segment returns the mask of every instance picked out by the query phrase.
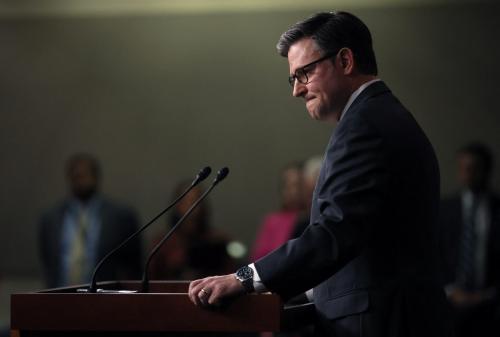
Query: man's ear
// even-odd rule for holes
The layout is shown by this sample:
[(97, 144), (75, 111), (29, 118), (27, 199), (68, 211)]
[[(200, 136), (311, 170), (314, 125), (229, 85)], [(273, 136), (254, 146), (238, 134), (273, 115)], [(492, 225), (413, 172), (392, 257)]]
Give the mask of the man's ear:
[(352, 74), (354, 67), (354, 56), (352, 50), (348, 48), (342, 48), (339, 52), (339, 56), (342, 68), (343, 68), (344, 75), (347, 75)]

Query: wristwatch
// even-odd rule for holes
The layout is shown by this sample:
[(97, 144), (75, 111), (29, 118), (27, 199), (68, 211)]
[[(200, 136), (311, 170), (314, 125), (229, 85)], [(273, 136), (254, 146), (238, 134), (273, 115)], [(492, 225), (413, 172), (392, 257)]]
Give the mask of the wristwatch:
[(254, 292), (253, 278), (254, 274), (253, 269), (248, 266), (244, 266), (237, 270), (235, 274), (235, 278), (242, 283), (242, 284), (245, 289), (246, 293), (250, 293)]

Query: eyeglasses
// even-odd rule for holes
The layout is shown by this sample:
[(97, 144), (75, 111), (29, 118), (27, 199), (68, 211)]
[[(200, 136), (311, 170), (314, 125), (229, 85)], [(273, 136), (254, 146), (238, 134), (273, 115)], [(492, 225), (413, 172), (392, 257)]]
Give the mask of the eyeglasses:
[(300, 68), (296, 69), (293, 75), (289, 76), (288, 81), (292, 88), (293, 86), (294, 88), (295, 80), (296, 80), (300, 83), (305, 84), (309, 83), (309, 79), (307, 74), (312, 70), (314, 65), (334, 56), (338, 53), (329, 53), (319, 59), (308, 64)]

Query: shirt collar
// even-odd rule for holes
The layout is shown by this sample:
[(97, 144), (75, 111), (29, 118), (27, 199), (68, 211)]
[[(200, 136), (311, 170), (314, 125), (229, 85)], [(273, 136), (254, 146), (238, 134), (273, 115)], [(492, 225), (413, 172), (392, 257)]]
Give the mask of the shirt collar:
[(367, 87), (376, 82), (378, 82), (382, 80), (378, 78), (364, 83), (356, 90), (352, 93), (343, 110), (339, 120), (340, 122), (354, 101)]

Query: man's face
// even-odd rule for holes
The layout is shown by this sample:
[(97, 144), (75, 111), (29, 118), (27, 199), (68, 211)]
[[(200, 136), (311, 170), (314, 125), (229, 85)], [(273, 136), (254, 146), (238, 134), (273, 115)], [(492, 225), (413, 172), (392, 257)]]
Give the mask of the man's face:
[(83, 160), (75, 164), (74, 166), (68, 174), (69, 181), (71, 190), (74, 196), (79, 199), (83, 201), (87, 201), (96, 193), (98, 185), (98, 180), (96, 174), (93, 169), (91, 164), (87, 161)]
[[(344, 73), (344, 69), (340, 60), (340, 56), (337, 55), (332, 63), (332, 59), (325, 60), (314, 65), (310, 70), (306, 68), (309, 82), (306, 84), (301, 83), (296, 80), (293, 89), (293, 96), (304, 98), (309, 115), (314, 119), (319, 120), (338, 120), (347, 101), (351, 93), (348, 80)], [(288, 55), (290, 74), (295, 74), (296, 70), (324, 56), (322, 52), (316, 44), (310, 37), (299, 40), (290, 47)]]
[(484, 164), (481, 159), (474, 155), (466, 153), (463, 153), (458, 156), (458, 178), (461, 185), (475, 192), (480, 192), (485, 188), (487, 184), (488, 178)]

